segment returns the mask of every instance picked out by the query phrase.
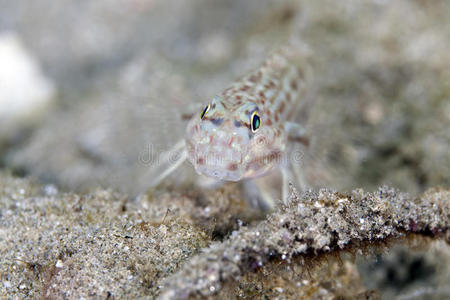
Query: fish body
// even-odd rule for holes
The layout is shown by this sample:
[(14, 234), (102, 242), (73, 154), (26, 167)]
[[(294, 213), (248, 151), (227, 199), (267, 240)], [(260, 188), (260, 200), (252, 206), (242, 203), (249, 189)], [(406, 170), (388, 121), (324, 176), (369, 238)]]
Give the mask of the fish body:
[(192, 117), (187, 127), (185, 139), (188, 160), (192, 163), (197, 173), (220, 180), (231, 181), (238, 181), (263, 176), (281, 164), (285, 161), (288, 139), (288, 135), (285, 124), (293, 119), (305, 87), (305, 65), (302, 56), (290, 49), (284, 49), (276, 52), (269, 57), (261, 67), (234, 82), (206, 104), (202, 111)]

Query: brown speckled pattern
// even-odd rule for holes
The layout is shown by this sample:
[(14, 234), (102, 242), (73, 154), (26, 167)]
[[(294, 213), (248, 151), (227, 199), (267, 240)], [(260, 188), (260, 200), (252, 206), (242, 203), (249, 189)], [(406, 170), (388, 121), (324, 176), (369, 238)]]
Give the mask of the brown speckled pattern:
[[(285, 152), (287, 140), (284, 130), (285, 122), (291, 119), (301, 98), (305, 85), (304, 58), (300, 52), (287, 47), (272, 54), (261, 67), (233, 83), (210, 102), (210, 107), (202, 118), (194, 116), (188, 125), (186, 139), (188, 157), (198, 173), (219, 179), (233, 181), (261, 176), (275, 168)], [(256, 112), (262, 121), (260, 126), (256, 131), (251, 130), (251, 116)]]

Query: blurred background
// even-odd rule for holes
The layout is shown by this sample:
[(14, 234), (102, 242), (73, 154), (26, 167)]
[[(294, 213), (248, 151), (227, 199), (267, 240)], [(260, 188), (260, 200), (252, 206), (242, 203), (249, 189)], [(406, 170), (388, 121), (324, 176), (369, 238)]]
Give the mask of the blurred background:
[[(71, 191), (84, 191), (101, 185), (132, 194), (146, 191), (149, 179), (147, 153), (165, 151), (183, 136), (186, 124), (181, 117), (189, 103), (206, 102), (229, 83), (261, 63), (269, 52), (293, 40), (300, 40), (312, 48), (314, 76), (308, 87), (317, 101), (306, 127), (317, 140), (314, 144), (314, 156), (321, 164), (310, 164), (316, 173), (325, 173), (330, 186), (343, 190), (360, 187), (371, 190), (384, 183), (414, 194), (436, 185), (448, 186), (450, 179), (450, 4), (446, 1), (405, 0), (401, 1), (345, 1), (193, 0), (189, 1), (161, 0), (104, 0), (16, 1), (0, 0), (0, 166), (20, 176), (33, 176)], [(187, 166), (185, 172), (177, 174), (179, 179), (188, 178), (192, 169)], [(305, 158), (305, 171), (312, 159)]]

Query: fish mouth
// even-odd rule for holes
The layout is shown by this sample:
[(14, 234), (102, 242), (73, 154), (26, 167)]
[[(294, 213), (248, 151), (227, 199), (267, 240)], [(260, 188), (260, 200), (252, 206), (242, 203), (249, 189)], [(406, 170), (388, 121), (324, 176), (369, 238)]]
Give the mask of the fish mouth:
[(206, 150), (207, 147), (197, 147), (199, 146), (190, 148), (191, 151), (188, 154), (188, 159), (193, 165), (197, 173), (215, 179), (227, 181), (237, 181), (241, 180), (243, 176), (242, 159), (242, 154), (236, 151), (232, 151), (226, 150), (221, 152), (215, 151), (211, 151), (211, 149)]
[(242, 174), (239, 170), (233, 171), (220, 169), (219, 167), (215, 166), (208, 166), (202, 165), (200, 166), (196, 166), (196, 170), (199, 174), (212, 178), (225, 181), (231, 181), (235, 182), (238, 181), (242, 179)]
[(244, 155), (246, 148), (242, 145), (229, 145), (228, 141), (232, 141), (232, 137), (225, 136), (227, 137), (217, 138), (213, 141), (204, 141), (204, 138), (186, 139), (186, 143), (188, 154), (188, 159), (194, 167), (197, 173), (215, 179), (226, 181), (238, 181), (243, 179), (244, 173)]

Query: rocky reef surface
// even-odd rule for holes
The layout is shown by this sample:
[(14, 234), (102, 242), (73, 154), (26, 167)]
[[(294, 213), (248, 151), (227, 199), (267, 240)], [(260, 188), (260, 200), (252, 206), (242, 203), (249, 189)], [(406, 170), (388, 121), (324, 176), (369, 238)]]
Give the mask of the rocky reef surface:
[[(0, 295), (5, 299), (28, 298), (147, 298), (344, 299), (448, 299), (450, 295), (449, 209), (450, 165), (450, 3), (446, 1), (401, 0), (395, 1), (217, 0), (45, 1), (0, 1)], [(314, 189), (306, 192), (292, 192), (290, 202), (267, 216), (249, 205), (236, 185), (228, 184), (212, 190), (193, 185), (195, 174), (187, 163), (158, 187), (149, 189), (153, 174), (149, 170), (159, 155), (183, 137), (185, 114), (194, 103), (205, 103), (231, 81), (260, 64), (271, 51), (292, 41), (300, 41), (310, 49), (309, 62), (314, 75), (308, 85), (307, 99), (315, 99), (307, 114), (300, 112), (296, 119), (306, 128), (312, 141), (308, 149), (302, 149), (301, 168)]]
[[(162, 294), (162, 299), (185, 298), (189, 295), (196, 292), (206, 295), (211, 295), (220, 290), (222, 282), (233, 278), (238, 286), (229, 286), (245, 296), (245, 292), (250, 289), (252, 284), (238, 282), (242, 275), (260, 268), (268, 263), (274, 264), (273, 260), (282, 261), (308, 269), (308, 261), (304, 258), (305, 254), (333, 253), (351, 245), (360, 247), (366, 243), (376, 243), (389, 238), (401, 237), (408, 233), (418, 232), (441, 236), (449, 242), (450, 192), (446, 190), (429, 191), (415, 202), (408, 196), (387, 188), (380, 188), (376, 193), (365, 193), (361, 190), (355, 190), (349, 195), (322, 190), (316, 193), (305, 193), (301, 197), (294, 191), (288, 204), (269, 216), (264, 222), (235, 231), (227, 241), (213, 244), (200, 255), (194, 257), (175, 275), (167, 279), (167, 291)], [(301, 274), (295, 282), (289, 282), (297, 288), (283, 287), (276, 294), (293, 297), (297, 296), (305, 298), (318, 296), (322, 293), (329, 297), (354, 296), (355, 291), (342, 283), (334, 282), (332, 278), (327, 278), (331, 286), (321, 291), (314, 281), (304, 285), (300, 280)], [(273, 286), (260, 284), (255, 290), (267, 295), (272, 292)], [(315, 281), (324, 279), (309, 274)], [(270, 282), (272, 276), (268, 275), (265, 281)]]
[[(255, 220), (247, 226), (235, 218), (240, 215), (243, 220), (248, 220), (251, 214), (246, 206), (221, 200), (237, 198), (232, 191), (225, 188), (208, 195), (163, 195), (154, 200), (150, 195), (132, 198), (107, 190), (99, 190), (86, 194), (61, 193), (52, 185), (44, 186), (1, 173), (0, 196), (0, 248), (2, 260), (0, 264), (1, 297), (66, 298), (136, 298), (145, 296), (166, 299), (185, 299), (189, 297), (210, 296), (228, 298), (258, 298), (264, 295), (268, 297), (332, 299), (338, 297), (353, 297), (367, 295), (375, 299), (380, 293), (366, 289), (354, 259), (346, 258), (347, 254), (363, 257), (385, 252), (389, 244), (400, 238), (404, 244), (434, 253), (434, 258), (427, 261), (428, 281), (426, 287), (434, 290), (433, 295), (448, 295), (448, 287), (450, 250), (449, 243), (450, 191), (442, 189), (430, 190), (417, 199), (385, 187), (371, 194), (358, 189), (349, 194), (324, 190), (300, 194), (293, 191), (289, 204), (281, 207), (262, 221)], [(222, 223), (235, 223), (234, 228), (215, 227)], [(230, 232), (226, 237), (217, 237), (215, 231)], [(407, 287), (402, 293), (411, 292)], [(415, 286), (413, 292), (421, 291)]]

